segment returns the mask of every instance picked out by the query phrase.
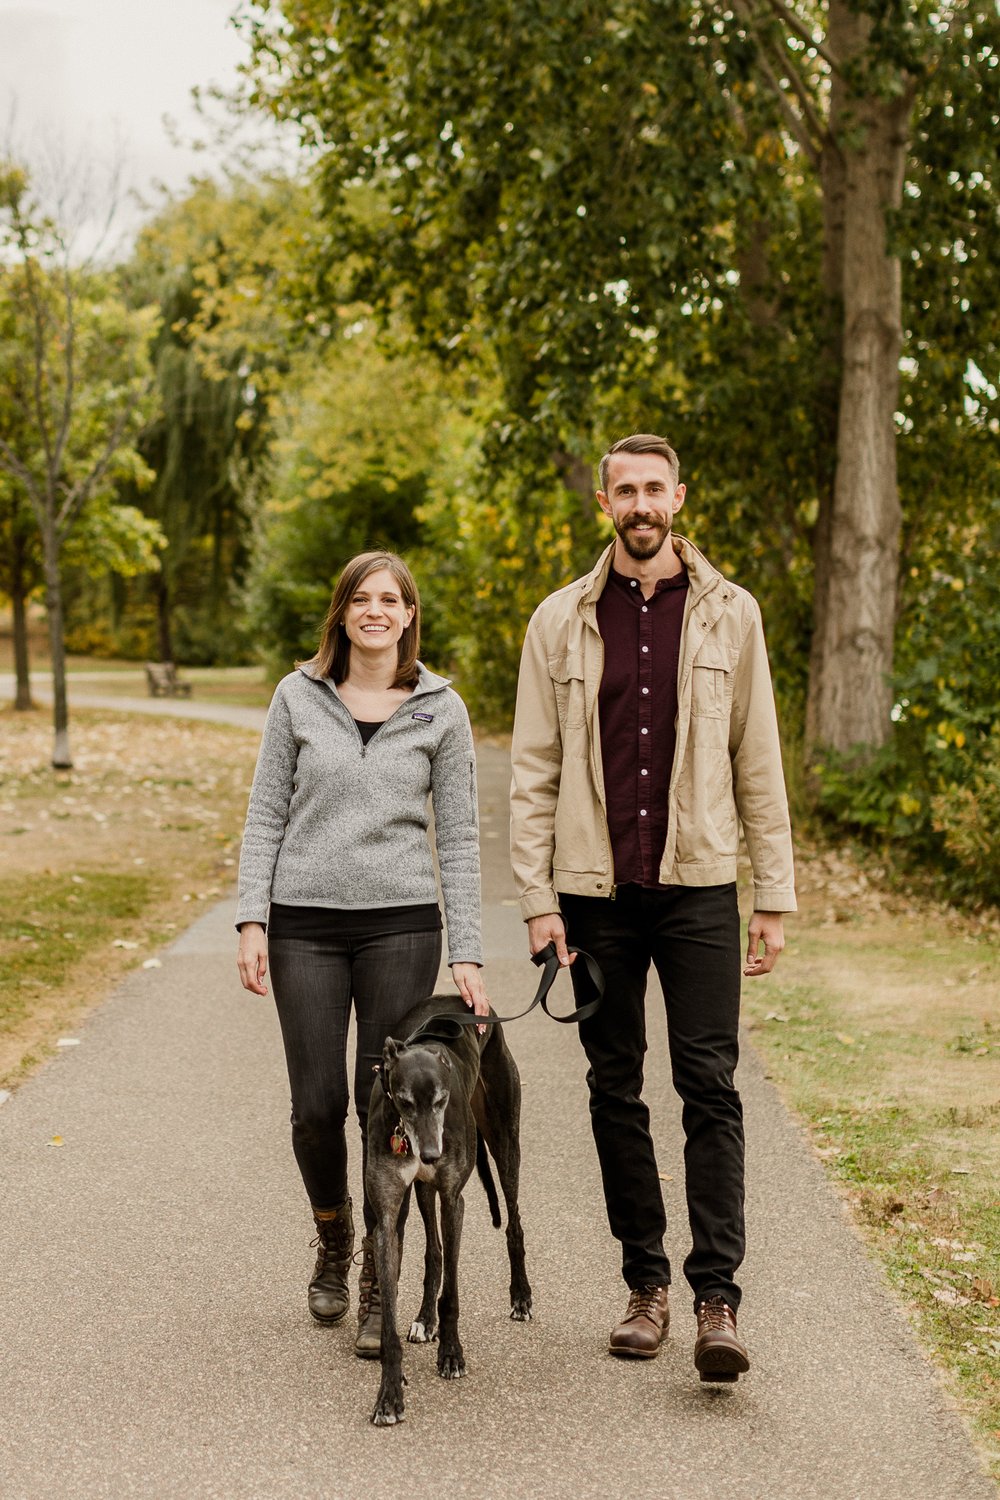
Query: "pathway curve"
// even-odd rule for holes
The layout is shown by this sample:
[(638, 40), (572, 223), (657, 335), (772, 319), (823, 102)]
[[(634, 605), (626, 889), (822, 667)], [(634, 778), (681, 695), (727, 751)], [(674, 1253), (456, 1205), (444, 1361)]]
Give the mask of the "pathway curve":
[[(702, 1387), (692, 1368), (694, 1322), (685, 1286), (676, 1286), (671, 1337), (656, 1362), (620, 1363), (605, 1354), (607, 1332), (624, 1303), (615, 1247), (607, 1236), (577, 1037), (538, 1013), (508, 1030), (524, 1081), (522, 1208), (537, 1317), (529, 1326), (508, 1321), (504, 1249), (477, 1184), (467, 1190), (462, 1268), (463, 1334), (470, 1373), (461, 1383), (436, 1378), (433, 1349), (406, 1346), (407, 1420), (396, 1430), (370, 1427), (378, 1367), (354, 1359), (350, 1322), (330, 1331), (312, 1324), (305, 1309), (311, 1227), (287, 1140), (287, 1088), (272, 1005), (240, 991), (234, 969), (233, 902), (226, 899), (162, 953), (162, 968), (134, 973), (56, 1058), (0, 1108), (3, 1197), (0, 1254), (7, 1294), (0, 1304), (0, 1494), (7, 1500), (131, 1500), (398, 1500), (615, 1500), (997, 1500), (968, 1437), (806, 1143), (747, 1047), (740, 1071), (749, 1132), (748, 1244), (742, 1323), (754, 1368), (734, 1389)], [(522, 1006), (535, 987), (506, 867), (506, 755), (488, 746), (481, 751), (485, 933), (490, 993), (500, 1010)], [(670, 1247), (678, 1265), (686, 1249), (678, 1110), (667, 1073), (662, 1002), (651, 992), (648, 1092), (671, 1225)], [(412, 1228), (404, 1267), (401, 1311), (416, 1307), (420, 1230)], [(252, 710), (212, 709), (228, 722)], [(189, 714), (194, 704), (156, 706)]]

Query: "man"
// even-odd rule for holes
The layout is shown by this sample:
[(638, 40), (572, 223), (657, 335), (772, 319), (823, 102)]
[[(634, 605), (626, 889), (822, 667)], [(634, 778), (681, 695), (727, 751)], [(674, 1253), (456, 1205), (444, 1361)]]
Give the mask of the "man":
[[(675, 452), (662, 438), (639, 434), (617, 442), (601, 460), (598, 501), (617, 534), (591, 573), (546, 598), (529, 622), (522, 655), (512, 749), (512, 861), (532, 954), (554, 941), (562, 964), (570, 963), (566, 939), (595, 955), (607, 979), (603, 1005), (579, 1030), (589, 1063), (590, 1107), (611, 1232), (622, 1244), (628, 1308), (609, 1338), (613, 1355), (653, 1358), (667, 1332), (670, 1265), (663, 1246), (665, 1217), (646, 1104), (642, 1101), (646, 978), (652, 961), (665, 994), (672, 1078), (683, 1103), (686, 1191), (693, 1244), (683, 1268), (694, 1294), (697, 1329), (694, 1360), (703, 1380), (734, 1381), (750, 1364), (735, 1322), (741, 1291), (734, 1278), (744, 1254), (742, 1108), (733, 1080), (738, 1054), (741, 944), (736, 882), (739, 827), (742, 823), (755, 883), (744, 974), (754, 978), (771, 971), (783, 945), (782, 912), (795, 910), (791, 840), (770, 676), (758, 607), (749, 593), (726, 580), (671, 524), (685, 497)], [(587, 981), (582, 966), (572, 974), (582, 999)]]

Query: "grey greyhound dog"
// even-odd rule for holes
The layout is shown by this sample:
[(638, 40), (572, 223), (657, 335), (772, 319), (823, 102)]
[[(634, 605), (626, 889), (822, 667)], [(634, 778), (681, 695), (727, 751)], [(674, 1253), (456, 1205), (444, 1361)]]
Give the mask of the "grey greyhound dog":
[[(526, 1276), (523, 1236), (518, 1206), (520, 1078), (500, 1025), (493, 1021), (480, 1035), (467, 1008), (456, 995), (433, 995), (418, 1003), (400, 1023), (406, 1040), (386, 1038), (379, 1078), (374, 1083), (368, 1119), (367, 1191), (376, 1213), (375, 1256), (382, 1303), (381, 1384), (371, 1421), (378, 1426), (394, 1425), (404, 1418), (402, 1348), (397, 1326), (397, 1287), (404, 1226), (413, 1184), (426, 1234), (423, 1298), (407, 1338), (421, 1344), (438, 1338), (437, 1371), (446, 1380), (464, 1376), (465, 1362), (459, 1334), (458, 1262), (464, 1209), (462, 1193), (475, 1165), (484, 1183), (494, 1226), (501, 1226), (500, 1208), (485, 1147), (492, 1153), (506, 1207), (512, 1320), (531, 1319), (531, 1290)], [(437, 1221), (437, 1198), (440, 1202), (440, 1236)]]

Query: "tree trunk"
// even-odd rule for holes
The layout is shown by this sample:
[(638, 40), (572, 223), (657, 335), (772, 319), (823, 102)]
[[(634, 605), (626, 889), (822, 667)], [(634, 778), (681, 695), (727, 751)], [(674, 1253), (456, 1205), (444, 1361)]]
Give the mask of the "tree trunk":
[(154, 585), (157, 608), (157, 634), (159, 658), (162, 662), (174, 661), (171, 626), (169, 589), (163, 566), (154, 576)]
[(63, 606), (61, 579), (59, 565), (59, 545), (52, 522), (46, 526), (43, 536), (46, 596), (52, 670), (54, 735), (52, 765), (57, 770), (72, 769), (68, 729), (68, 707), (66, 685)]
[[(889, 252), (886, 214), (900, 203), (911, 95), (908, 85), (893, 99), (852, 94), (839, 78), (831, 94), (830, 129), (843, 169), (841, 220), (837, 164), (833, 159), (824, 186), (836, 195), (827, 206), (828, 274), (835, 279), (840, 261), (840, 300), (843, 308), (835, 483), (828, 517), (821, 515), (817, 531), (815, 628), (807, 711), (807, 745), (818, 748), (873, 750), (890, 736), (891, 682), (900, 536), (895, 440), (901, 322), (900, 262)], [(864, 53), (871, 22), (851, 11), (844, 0), (830, 0), (828, 40), (832, 53), (849, 63)]]
[(25, 572), (24, 559), (26, 543), (22, 534), (14, 532), (11, 571), (11, 594), (13, 629), (13, 642), (16, 684), (15, 710), (22, 711), (32, 710), (36, 707), (31, 696), (29, 656), (26, 605), (27, 589), (25, 583)]

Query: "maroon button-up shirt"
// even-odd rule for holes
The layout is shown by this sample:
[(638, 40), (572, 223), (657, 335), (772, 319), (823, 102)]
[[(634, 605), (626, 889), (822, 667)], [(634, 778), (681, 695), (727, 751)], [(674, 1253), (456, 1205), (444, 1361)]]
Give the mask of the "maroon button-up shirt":
[(673, 578), (658, 580), (652, 597), (644, 600), (639, 583), (611, 570), (597, 606), (598, 627), (604, 644), (604, 666), (598, 701), (605, 790), (616, 885), (631, 882), (656, 888), (667, 832), (669, 786), (675, 749), (678, 696), (678, 668), (684, 609), (689, 585), (686, 569)]

